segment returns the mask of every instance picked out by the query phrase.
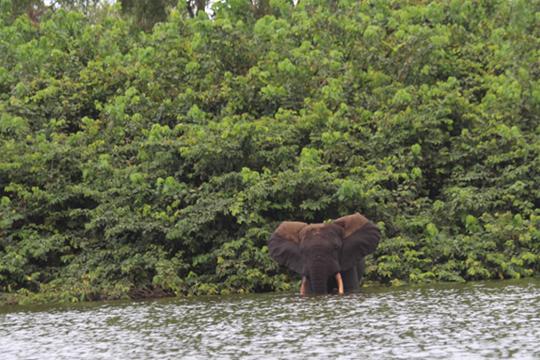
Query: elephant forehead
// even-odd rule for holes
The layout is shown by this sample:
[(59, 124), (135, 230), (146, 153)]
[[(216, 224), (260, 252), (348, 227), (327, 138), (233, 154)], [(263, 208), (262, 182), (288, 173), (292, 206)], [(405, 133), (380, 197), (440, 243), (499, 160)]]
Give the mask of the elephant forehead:
[(327, 224), (310, 224), (301, 229), (300, 233), (300, 237), (303, 238), (307, 236), (310, 236), (322, 234), (330, 230), (330, 226)]

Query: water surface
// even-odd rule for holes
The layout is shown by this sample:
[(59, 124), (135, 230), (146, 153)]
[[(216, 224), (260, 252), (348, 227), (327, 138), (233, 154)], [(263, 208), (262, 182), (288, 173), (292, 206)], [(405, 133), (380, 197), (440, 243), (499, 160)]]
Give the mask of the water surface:
[(204, 359), (208, 358), (233, 359), (287, 358), (386, 359), (491, 359), (495, 358), (540, 359), (540, 279), (518, 281), (482, 282), (463, 285), (449, 284), (423, 287), (365, 288), (361, 293), (343, 296), (324, 296), (303, 298), (295, 294), (273, 294), (185, 299), (168, 299), (138, 302), (90, 303), (66, 306), (40, 307), (0, 307), (0, 359), (177, 359), (181, 358)]

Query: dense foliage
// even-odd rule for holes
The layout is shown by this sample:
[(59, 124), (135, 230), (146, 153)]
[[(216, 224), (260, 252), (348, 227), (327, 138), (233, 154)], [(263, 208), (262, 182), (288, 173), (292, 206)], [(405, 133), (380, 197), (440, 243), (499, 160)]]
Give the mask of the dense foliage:
[(216, 5), (212, 20), (203, 13), (191, 18), (183, 5), (171, 10), (166, 22), (156, 24), (151, 31), (140, 31), (113, 6), (94, 19), (75, 11), (49, 11), (37, 24), (24, 15), (12, 17), (10, 1), (0, 0), (0, 292), (55, 301), (69, 301), (163, 294), (204, 294), (288, 290), (294, 278), (269, 258), (266, 242), (278, 222), (291, 219), (318, 222), (359, 211), (380, 225), (384, 237), (376, 253), (368, 259), (367, 279), (387, 283), (516, 278), (540, 274), (540, 1), (300, 1), (296, 7), (285, 0), (270, 0), (265, 17), (250, 10), (250, 2), (232, 0)]

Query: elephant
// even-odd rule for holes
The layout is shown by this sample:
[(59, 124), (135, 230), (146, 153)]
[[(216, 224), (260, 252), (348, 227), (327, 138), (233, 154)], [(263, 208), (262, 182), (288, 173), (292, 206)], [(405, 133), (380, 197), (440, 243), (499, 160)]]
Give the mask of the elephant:
[(360, 281), (363, 275), (365, 264), (365, 256), (374, 252), (380, 241), (380, 231), (375, 224), (359, 213), (350, 215), (339, 218), (329, 223), (317, 224), (308, 224), (303, 222), (285, 221), (280, 224), (272, 234), (268, 242), (270, 256), (281, 265), (285, 266), (302, 276), (300, 295), (313, 294), (327, 294), (336, 289), (339, 294), (358, 290)]

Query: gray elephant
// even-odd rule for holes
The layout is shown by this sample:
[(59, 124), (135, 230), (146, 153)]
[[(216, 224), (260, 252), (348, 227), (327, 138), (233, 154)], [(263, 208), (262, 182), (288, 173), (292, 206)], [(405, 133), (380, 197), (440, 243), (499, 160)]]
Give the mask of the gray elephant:
[(301, 222), (282, 222), (272, 234), (268, 244), (271, 257), (281, 265), (286, 266), (302, 276), (300, 294), (323, 294), (328, 293), (335, 289), (341, 294), (358, 289), (364, 270), (364, 257), (375, 251), (380, 239), (380, 232), (376, 225), (359, 213), (337, 219), (331, 223), (317, 224), (309, 224)]

